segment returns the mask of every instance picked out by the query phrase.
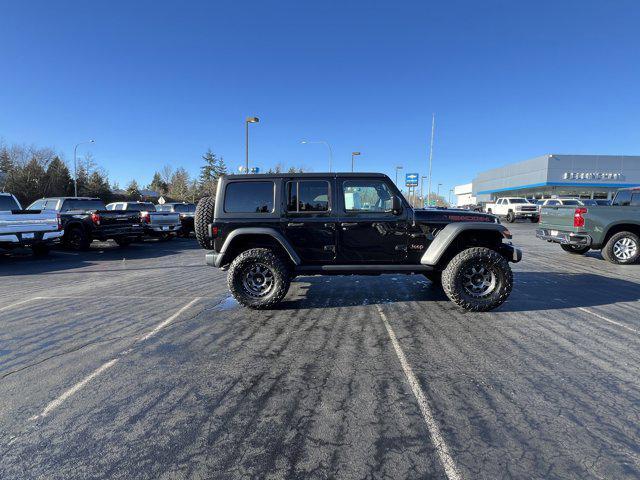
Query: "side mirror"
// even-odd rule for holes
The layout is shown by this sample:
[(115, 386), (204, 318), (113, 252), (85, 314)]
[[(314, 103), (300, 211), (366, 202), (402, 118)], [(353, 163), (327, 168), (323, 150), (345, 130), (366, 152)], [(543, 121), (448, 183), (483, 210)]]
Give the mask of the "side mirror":
[(394, 195), (392, 199), (392, 211), (394, 215), (399, 215), (402, 211), (402, 202), (399, 196)]

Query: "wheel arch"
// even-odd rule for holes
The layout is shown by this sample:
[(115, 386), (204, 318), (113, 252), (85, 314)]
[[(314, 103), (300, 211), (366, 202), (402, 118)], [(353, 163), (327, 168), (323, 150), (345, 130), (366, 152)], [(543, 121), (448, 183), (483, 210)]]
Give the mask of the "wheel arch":
[(220, 259), (219, 264), (224, 265), (232, 261), (240, 252), (253, 248), (270, 248), (274, 249), (281, 254), (284, 258), (288, 258), (294, 265), (301, 265), (300, 258), (292, 246), (282, 234), (273, 228), (240, 228), (231, 232), (227, 237), (220, 251)]
[(624, 223), (617, 223), (610, 226), (606, 232), (603, 238), (602, 245), (606, 245), (610, 238), (617, 233), (624, 231), (628, 231), (640, 236), (640, 224)]
[(485, 246), (496, 250), (502, 244), (502, 240), (509, 237), (508, 229), (501, 224), (473, 222), (465, 223), (453, 223), (446, 225), (429, 246), (419, 262), (424, 265), (439, 266), (446, 263), (458, 253), (467, 248)]

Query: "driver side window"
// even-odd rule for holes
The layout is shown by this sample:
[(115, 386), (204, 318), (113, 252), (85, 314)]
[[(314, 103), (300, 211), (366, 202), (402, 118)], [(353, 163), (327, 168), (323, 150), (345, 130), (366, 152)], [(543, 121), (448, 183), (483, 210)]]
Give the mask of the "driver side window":
[(348, 180), (343, 183), (343, 192), (345, 211), (349, 212), (371, 213), (392, 212), (392, 199), (393, 195), (384, 181), (378, 180)]

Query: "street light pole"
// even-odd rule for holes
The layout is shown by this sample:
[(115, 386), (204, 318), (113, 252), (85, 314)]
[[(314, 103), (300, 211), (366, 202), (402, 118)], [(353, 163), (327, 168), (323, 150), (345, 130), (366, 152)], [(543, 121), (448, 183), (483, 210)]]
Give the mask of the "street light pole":
[(325, 140), (315, 141), (311, 141), (303, 140), (299, 143), (304, 144), (323, 144), (328, 148), (329, 154), (329, 172), (332, 172), (333, 154), (331, 145), (326, 141)]
[(403, 167), (401, 166), (396, 166), (395, 169), (395, 183), (398, 188), (399, 188), (398, 183), (398, 171), (403, 169)]
[(430, 148), (429, 159), (428, 182), (428, 204), (430, 205), (431, 184), (432, 176), (432, 168), (433, 146), (434, 142), (435, 122), (435, 112), (432, 116), (432, 126), (431, 135)]
[(440, 187), (442, 184), (443, 183), (438, 183), (437, 188), (436, 202), (436, 204), (439, 198), (439, 191)]
[(245, 122), (246, 130), (246, 147), (245, 170), (245, 174), (249, 174), (249, 124), (252, 123), (258, 123), (260, 118), (256, 117), (248, 117)]
[(85, 144), (90, 144), (95, 143), (95, 139), (92, 139), (87, 141), (81, 142), (79, 143), (74, 146), (74, 196), (76, 197), (78, 196), (77, 181), (77, 150), (78, 146)]
[(420, 197), (424, 205), (424, 196), (423, 191), (424, 183), (424, 179), (427, 178), (426, 176), (422, 175), (421, 178), (420, 196)]
[(451, 189), (450, 188), (449, 193), (448, 199), (449, 207), (451, 207), (451, 194), (453, 191), (453, 189)]
[(354, 157), (356, 156), (360, 156), (361, 154), (361, 152), (352, 152), (351, 165), (351, 172), (354, 172)]

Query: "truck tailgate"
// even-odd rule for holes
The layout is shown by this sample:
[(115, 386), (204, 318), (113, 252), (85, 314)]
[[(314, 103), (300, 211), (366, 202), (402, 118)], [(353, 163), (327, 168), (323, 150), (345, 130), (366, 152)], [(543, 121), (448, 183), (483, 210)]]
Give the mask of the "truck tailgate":
[(180, 223), (180, 218), (179, 214), (175, 213), (167, 212), (150, 212), (150, 221), (153, 226), (157, 226), (176, 225)]
[(58, 222), (57, 213), (50, 211), (26, 210), (15, 210), (11, 212), (4, 212), (0, 214), (0, 232), (6, 234), (36, 232), (48, 232), (58, 230)]
[(581, 229), (574, 227), (575, 206), (543, 206), (541, 209), (539, 224), (540, 227), (550, 229), (567, 232), (577, 232)]

